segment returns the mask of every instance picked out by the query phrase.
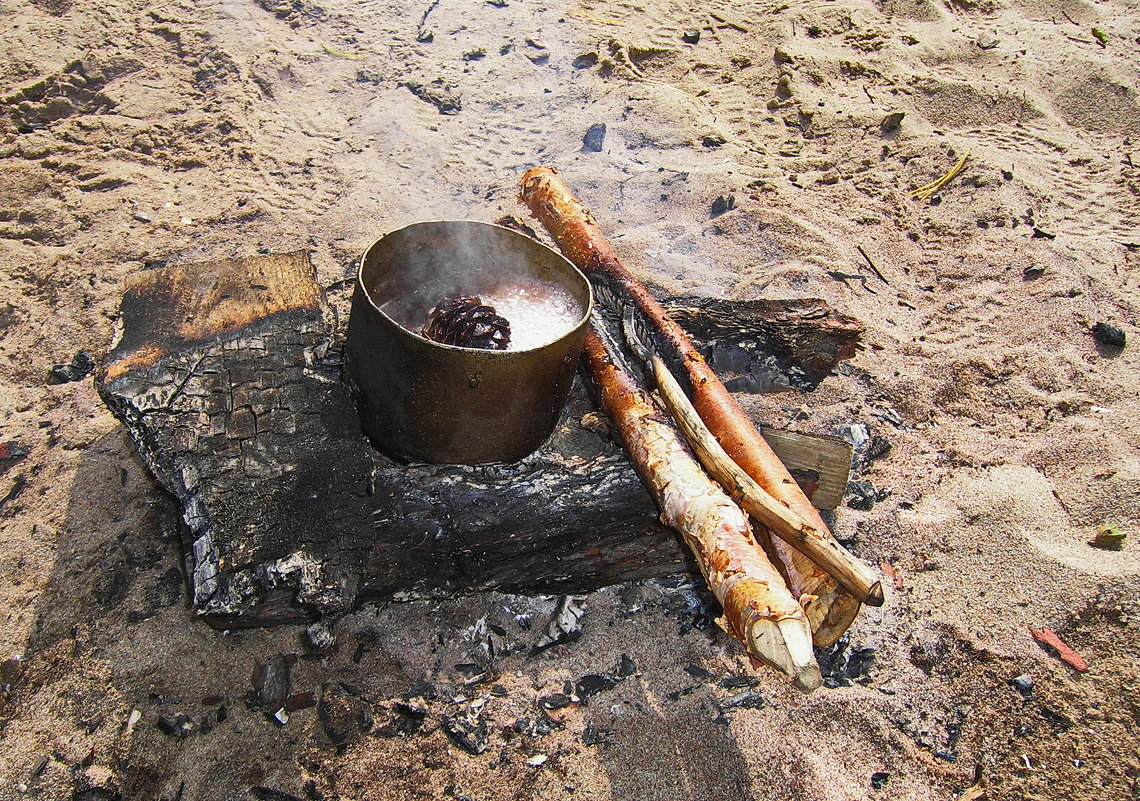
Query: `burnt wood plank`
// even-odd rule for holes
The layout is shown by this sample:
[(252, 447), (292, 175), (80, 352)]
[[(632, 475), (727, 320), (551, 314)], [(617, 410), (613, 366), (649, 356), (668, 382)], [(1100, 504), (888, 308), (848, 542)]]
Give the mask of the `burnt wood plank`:
[[(321, 295), (306, 254), (295, 253), (146, 271), (123, 298), (124, 334), (96, 380), (103, 399), (125, 425), (154, 477), (182, 503), (185, 562), (195, 611), (212, 625), (227, 628), (272, 625), (338, 615), (368, 600), (452, 595), (494, 588), (523, 592), (578, 592), (623, 581), (693, 571), (691, 559), (675, 534), (659, 524), (655, 507), (579, 381), (554, 436), (537, 453), (513, 466), (398, 465), (374, 451), (362, 433), (350, 391), (341, 378), (340, 347), (325, 319)], [(685, 304), (717, 343), (747, 346), (761, 328), (755, 323), (741, 324), (728, 303)]]

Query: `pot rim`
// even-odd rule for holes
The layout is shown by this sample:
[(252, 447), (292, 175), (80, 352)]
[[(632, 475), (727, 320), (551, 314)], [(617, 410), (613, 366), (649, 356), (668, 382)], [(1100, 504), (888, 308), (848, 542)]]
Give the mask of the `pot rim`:
[[(546, 348), (572, 335), (590, 320), (594, 306), (594, 293), (592, 284), (584, 273), (561, 253), (547, 245), (520, 232), (502, 225), (477, 220), (442, 219), (417, 221), (386, 232), (368, 245), (363, 252), (358, 262), (356, 272), (356, 288), (362, 293), (372, 310), (389, 322), (404, 335), (418, 342), (456, 352), (475, 353), (487, 358), (506, 358)], [(550, 252), (581, 279), (587, 290), (587, 298), (584, 312), (580, 319), (563, 333), (551, 340), (529, 348), (500, 350), (455, 346), (429, 339), (406, 327), (390, 316), (376, 303), (370, 291), (364, 286), (363, 273), (369, 254), (383, 241), (410, 228), (426, 225), (449, 224), (456, 223), (483, 226), (497, 229), (522, 238)]]

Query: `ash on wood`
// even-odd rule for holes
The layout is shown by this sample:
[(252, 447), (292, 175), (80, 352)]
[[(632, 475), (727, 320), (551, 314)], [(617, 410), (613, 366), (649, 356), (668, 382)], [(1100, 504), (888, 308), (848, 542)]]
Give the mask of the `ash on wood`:
[[(185, 562), (195, 609), (209, 624), (229, 629), (335, 617), (370, 599), (438, 597), (495, 588), (518, 592), (580, 592), (627, 580), (694, 571), (679, 537), (658, 522), (655, 508), (617, 442), (587, 423), (597, 410), (579, 381), (555, 434), (539, 451), (516, 465), (400, 465), (383, 458), (364, 437), (349, 389), (341, 379), (340, 347), (327, 320), (308, 255), (297, 253), (149, 270), (125, 293), (122, 309), (125, 333), (97, 377), (100, 395), (130, 433), (153, 476), (182, 503)], [(813, 385), (854, 350), (859, 328), (818, 302), (746, 303), (685, 299), (682, 318), (705, 347), (738, 350), (770, 371), (786, 368), (792, 386)], [(825, 344), (805, 357), (794, 345), (805, 342)]]

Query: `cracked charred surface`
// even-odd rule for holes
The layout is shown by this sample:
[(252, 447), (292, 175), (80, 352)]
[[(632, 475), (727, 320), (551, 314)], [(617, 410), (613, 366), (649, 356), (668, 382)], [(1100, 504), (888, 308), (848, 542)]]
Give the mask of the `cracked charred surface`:
[[(540, 593), (585, 591), (628, 580), (696, 571), (677, 535), (659, 523), (656, 508), (617, 443), (599, 429), (594, 405), (579, 380), (556, 432), (538, 452), (514, 465), (398, 465), (373, 450), (361, 431), (349, 386), (341, 380), (340, 347), (326, 318), (307, 254), (301, 252), (146, 271), (126, 293), (123, 303), (124, 334), (99, 375), (101, 397), (124, 424), (153, 475), (182, 505), (185, 563), (195, 609), (208, 623), (227, 629), (337, 617), (367, 600), (439, 597), (491, 589)], [(756, 343), (781, 337), (779, 320), (808, 312), (804, 324), (829, 319), (810, 304), (774, 302), (770, 314), (750, 314), (743, 324), (727, 302), (701, 301), (732, 325), (705, 324), (706, 345), (764, 353)]]

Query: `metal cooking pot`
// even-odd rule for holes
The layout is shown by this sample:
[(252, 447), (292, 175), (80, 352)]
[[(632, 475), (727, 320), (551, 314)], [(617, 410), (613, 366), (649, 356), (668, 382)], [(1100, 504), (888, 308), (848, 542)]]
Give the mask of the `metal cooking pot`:
[[(513, 230), (485, 223), (461, 221), (419, 222), (382, 236), (365, 251), (359, 266), (346, 343), (346, 364), (365, 431), (382, 451), (404, 461), (471, 464), (517, 461), (537, 449), (553, 431), (570, 389), (592, 307), (592, 292), (587, 278), (559, 253)], [(557, 295), (562, 305), (561, 323), (549, 323), (549, 340), (524, 349), (486, 350), (451, 346), (428, 340), (418, 333), (430, 309), (443, 298), (464, 295), (492, 296), (503, 286), (527, 286), (532, 293)]]

